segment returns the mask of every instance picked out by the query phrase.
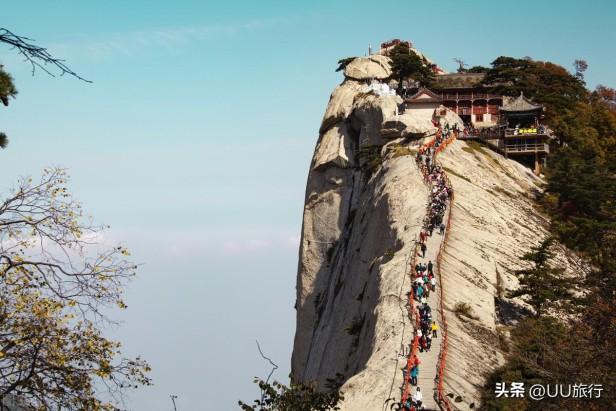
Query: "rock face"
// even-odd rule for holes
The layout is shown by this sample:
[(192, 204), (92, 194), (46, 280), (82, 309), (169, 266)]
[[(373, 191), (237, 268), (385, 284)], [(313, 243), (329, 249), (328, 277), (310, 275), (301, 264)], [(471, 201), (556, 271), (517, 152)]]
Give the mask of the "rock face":
[(334, 165), (343, 168), (354, 166), (354, 154), (352, 150), (352, 138), (347, 127), (343, 122), (327, 130), (323, 135), (317, 146), (314, 157), (315, 160), (313, 164), (314, 169), (327, 165)]
[[(406, 139), (386, 140), (381, 133), (382, 125), (397, 115), (400, 97), (364, 92), (370, 80), (360, 82), (348, 76), (360, 77), (352, 62), (347, 67), (347, 78), (332, 94), (324, 117), (307, 184), (297, 285), (297, 326), (292, 363), (293, 376), (299, 380), (317, 380), (322, 387), (328, 379), (342, 373), (345, 380), (344, 390), (346, 394), (345, 409), (378, 409), (388, 397), (397, 396), (402, 380), (400, 369), (406, 361), (397, 354), (409, 340), (412, 331), (406, 312), (406, 289), (410, 286), (406, 271), (409, 249), (422, 222), (427, 193), (410, 150), (419, 145), (423, 133), (435, 131), (431, 125), (422, 130), (418, 124)], [(389, 70), (364, 59), (357, 59), (368, 70)], [(377, 73), (371, 72), (369, 78), (373, 79)]]
[[(405, 358), (399, 355), (411, 340), (412, 327), (407, 315), (407, 293), (410, 289), (408, 266), (412, 245), (418, 236), (429, 196), (415, 162), (414, 150), (435, 131), (433, 125), (408, 113), (396, 115), (400, 98), (361, 92), (366, 83), (364, 72), (387, 74), (387, 68), (369, 58), (350, 63), (345, 71), (346, 79), (332, 94), (322, 124), (307, 183), (297, 281), (297, 324), (292, 361), (292, 373), (298, 381), (316, 380), (323, 388), (329, 378), (343, 375), (344, 410), (380, 410), (389, 397), (399, 400)], [(457, 402), (451, 401), (459, 409), (478, 409), (478, 389), (487, 373), (504, 360), (498, 337), (499, 313), (509, 313), (503, 291), (517, 284), (512, 271), (520, 266), (519, 256), (541, 240), (546, 233), (546, 222), (532, 206), (532, 193), (542, 183), (530, 170), (493, 152), (458, 141), (449, 146), (439, 158), (452, 182), (455, 193), (451, 228), (441, 267), (445, 314), (449, 325), (449, 345), (444, 388)], [(476, 319), (457, 316), (454, 311), (457, 302), (469, 303)], [(448, 112), (444, 116), (451, 126), (457, 119)]]
[(410, 113), (406, 113), (394, 116), (389, 120), (383, 123), (381, 131), (382, 136), (387, 139), (396, 138), (415, 137), (415, 138), (423, 136), (426, 131), (431, 135), (436, 133), (437, 129), (429, 119), (416, 116)]
[[(451, 212), (451, 227), (441, 265), (443, 279), (444, 307), (449, 329), (449, 344), (443, 390), (461, 402), (452, 402), (456, 409), (465, 410), (477, 409), (479, 402), (478, 388), (484, 383), (484, 376), (504, 361), (499, 336), (501, 323), (511, 321), (513, 304), (523, 305), (522, 301), (505, 299), (505, 290), (516, 288), (517, 284), (513, 271), (522, 268), (520, 257), (547, 236), (548, 220), (534, 207), (532, 198), (543, 182), (529, 169), (514, 161), (509, 160), (485, 147), (458, 141), (447, 148), (439, 158), (452, 183), (455, 195)], [(566, 267), (580, 267), (580, 262), (561, 246), (558, 255), (559, 265)], [(471, 307), (474, 318), (455, 315), (456, 303), (466, 303)], [(574, 271), (568, 270), (570, 276)]]
[(390, 77), (392, 73), (391, 71), (390, 64), (391, 60), (387, 57), (382, 55), (372, 55), (368, 57), (359, 57), (355, 59), (346, 66), (344, 70), (344, 74), (346, 78), (357, 80), (369, 80), (374, 79), (381, 80)]

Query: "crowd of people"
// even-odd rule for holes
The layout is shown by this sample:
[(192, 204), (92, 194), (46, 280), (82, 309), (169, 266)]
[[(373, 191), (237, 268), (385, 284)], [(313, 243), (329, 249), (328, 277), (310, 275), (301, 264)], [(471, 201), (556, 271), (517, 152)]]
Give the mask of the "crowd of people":
[[(434, 158), (437, 148), (457, 130), (446, 126), (436, 137), (433, 144), (427, 147), (422, 147), (417, 154), (418, 165), (430, 189), (430, 198), (424, 223), (419, 236), (419, 255), (422, 259), (426, 259), (427, 242), (437, 228), (440, 235), (444, 235), (446, 229), (444, 218), (449, 201), (452, 194), (452, 190), (440, 166), (434, 163)], [(430, 260), (426, 263), (419, 261), (413, 268), (414, 277), (411, 294), (417, 303), (418, 326), (415, 331), (418, 351), (421, 353), (430, 351), (433, 339), (437, 338), (439, 328), (432, 314), (432, 309), (428, 303), (429, 294), (436, 291), (435, 263)], [(424, 409), (422, 393), (417, 380), (421, 362), (413, 350), (409, 357), (407, 369), (410, 369), (408, 377), (411, 385), (416, 387), (415, 394), (403, 399), (402, 409), (408, 411), (418, 411)]]

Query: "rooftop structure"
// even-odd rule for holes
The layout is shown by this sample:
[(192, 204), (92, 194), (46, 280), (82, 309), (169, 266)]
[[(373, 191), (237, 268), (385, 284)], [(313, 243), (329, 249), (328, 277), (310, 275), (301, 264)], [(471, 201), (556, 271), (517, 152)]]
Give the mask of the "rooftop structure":
[(502, 112), (507, 112), (509, 117), (517, 115), (516, 114), (524, 116), (531, 112), (538, 111), (543, 111), (544, 107), (541, 105), (537, 105), (527, 98), (521, 93), (519, 97), (515, 98), (507, 98), (504, 103), (500, 110)]
[(478, 86), (485, 76), (485, 73), (449, 73), (447, 74), (443, 74), (436, 77), (436, 88), (443, 89), (453, 89), (460, 88), (465, 89), (470, 88), (474, 88)]
[(496, 125), (499, 120), (499, 109), (503, 102), (502, 96), (488, 93), (481, 83), (485, 76), (485, 73), (453, 73), (449, 74), (443, 74), (436, 76), (434, 89), (441, 95), (442, 104), (457, 113), (465, 123), (470, 124), (476, 127), (488, 127)]
[(546, 162), (549, 154), (549, 141), (553, 138), (551, 130), (541, 123), (542, 114), (545, 108), (520, 94), (517, 98), (504, 97), (505, 102), (500, 109), (500, 123), (494, 127), (470, 131), (467, 138), (478, 139), (507, 157), (513, 158), (533, 168), (538, 175)]

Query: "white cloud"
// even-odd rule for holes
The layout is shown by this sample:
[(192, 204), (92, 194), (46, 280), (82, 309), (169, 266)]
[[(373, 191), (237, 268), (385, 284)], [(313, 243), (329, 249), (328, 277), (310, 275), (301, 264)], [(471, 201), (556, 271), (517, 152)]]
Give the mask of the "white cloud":
[[(299, 236), (291, 235), (289, 230), (284, 229), (278, 230), (253, 230), (229, 229), (202, 234), (197, 232), (179, 232), (166, 234), (160, 233), (157, 237), (163, 239), (158, 241), (157, 248), (161, 250), (161, 255), (165, 258), (186, 258), (221, 255), (231, 256), (250, 255), (261, 255), (270, 253), (296, 251), (299, 244)], [(144, 237), (128, 239), (128, 244), (135, 244), (148, 241), (148, 235), (142, 236)]]
[(264, 238), (255, 238), (251, 239), (239, 239), (227, 241), (224, 241), (222, 245), (222, 250), (225, 254), (230, 255), (236, 255), (248, 253), (259, 253), (269, 251), (273, 248), (274, 245), (270, 239)]
[(290, 24), (290, 18), (273, 18), (271, 19), (257, 19), (244, 22), (238, 22), (218, 24), (207, 24), (194, 26), (153, 29), (111, 34), (106, 39), (92, 40), (87, 40), (83, 42), (53, 44), (49, 48), (54, 54), (62, 56), (73, 55), (85, 56), (91, 59), (98, 60), (118, 55), (127, 56), (132, 56), (151, 49), (163, 49), (172, 50), (197, 42), (201, 42), (224, 36), (229, 36), (249, 31), (260, 30), (270, 27)]

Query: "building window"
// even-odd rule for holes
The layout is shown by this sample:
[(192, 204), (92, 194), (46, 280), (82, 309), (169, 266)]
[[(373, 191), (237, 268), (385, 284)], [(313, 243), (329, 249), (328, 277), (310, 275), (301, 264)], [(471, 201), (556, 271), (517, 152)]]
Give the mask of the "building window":
[(481, 122), (485, 121), (483, 119), (483, 114), (476, 114), (475, 117), (475, 121), (477, 122)]

